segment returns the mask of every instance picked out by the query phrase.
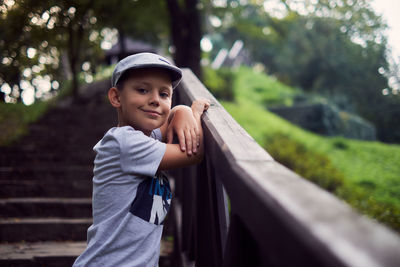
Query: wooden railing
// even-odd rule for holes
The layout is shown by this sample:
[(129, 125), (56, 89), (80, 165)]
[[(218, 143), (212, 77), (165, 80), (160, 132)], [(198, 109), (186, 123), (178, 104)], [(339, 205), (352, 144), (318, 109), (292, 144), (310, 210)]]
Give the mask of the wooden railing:
[(199, 165), (168, 173), (174, 180), (175, 193), (171, 214), (175, 231), (174, 236), (174, 266), (229, 266), (289, 266), (293, 267), (306, 266), (359, 267), (380, 266), (395, 267), (400, 266), (400, 239), (397, 234), (377, 223), (358, 214), (347, 205), (332, 195), (294, 173), (278, 163), (247, 134), (208, 91), (190, 70), (185, 69), (182, 83), (174, 93), (175, 103), (190, 105), (193, 99), (204, 96), (212, 101), (211, 106), (202, 118), (206, 152), (204, 161)]

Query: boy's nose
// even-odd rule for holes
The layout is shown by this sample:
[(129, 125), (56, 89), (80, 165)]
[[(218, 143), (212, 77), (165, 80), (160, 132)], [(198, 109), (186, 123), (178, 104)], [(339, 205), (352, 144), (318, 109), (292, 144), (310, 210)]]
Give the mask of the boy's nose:
[(159, 97), (158, 92), (153, 92), (150, 94), (149, 103), (152, 105), (159, 105)]

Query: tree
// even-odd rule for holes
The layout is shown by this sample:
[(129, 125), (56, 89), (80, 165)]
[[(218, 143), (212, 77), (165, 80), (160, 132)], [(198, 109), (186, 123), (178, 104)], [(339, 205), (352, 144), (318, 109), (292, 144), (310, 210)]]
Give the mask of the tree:
[(183, 1), (173, 0), (166, 0), (170, 17), (170, 25), (172, 41), (174, 48), (174, 59), (176, 64), (181, 67), (188, 67), (201, 79), (201, 68), (200, 64), (201, 56), (200, 42), (202, 35), (200, 12), (198, 9), (199, 0), (187, 0)]
[[(147, 1), (124, 1), (126, 0), (111, 1), (101, 0), (96, 2), (95, 9), (94, 7), (95, 16), (101, 18), (97, 25), (101, 28), (107, 27), (117, 29), (120, 47), (123, 54), (125, 50), (123, 39), (126, 37), (130, 37), (134, 39), (149, 42), (155, 44), (159, 44), (168, 40), (168, 14), (165, 1), (161, 0)], [(109, 14), (115, 14), (112, 16)]]
[[(53, 76), (59, 71), (60, 60), (63, 53), (67, 55), (69, 68), (72, 75), (72, 89), (74, 97), (77, 98), (79, 85), (78, 78), (84, 56), (90, 55), (98, 45), (94, 42), (89, 40), (89, 32), (96, 23), (96, 19), (91, 16), (94, 0), (78, 0), (63, 2), (49, 0), (45, 1), (22, 0), (11, 5), (6, 3), (1, 6), (1, 10), (3, 10), (2, 21), (0, 28), (2, 32), (5, 32), (6, 40), (0, 44), (2, 47), (2, 51), (7, 51), (9, 56), (7, 61), (11, 62), (5, 66), (6, 74), (2, 79), (10, 84), (19, 88), (21, 87), (21, 75), (24, 69), (34, 66), (39, 67), (38, 75), (45, 74)], [(35, 51), (34, 55), (28, 55), (28, 50)], [(8, 56), (3, 54), (3, 59)], [(34, 82), (30, 86), (35, 86)]]
[(342, 108), (357, 113), (371, 121), (377, 126), (378, 136), (381, 140), (393, 142), (395, 140), (400, 141), (399, 135), (395, 133), (400, 131), (400, 126), (393, 122), (398, 118), (399, 113), (395, 103), (399, 104), (397, 95), (383, 96), (382, 89), (387, 88), (384, 92), (392, 92), (397, 93), (397, 89), (389, 84), (394, 90), (388, 87), (388, 78), (391, 83), (395, 84), (395, 65), (388, 63), (386, 39), (382, 31), (386, 28), (381, 17), (376, 15), (367, 0), (353, 1), (331, 0), (309, 1), (282, 0), (280, 5), (269, 6), (270, 1), (251, 1), (245, 4), (232, 0), (227, 2), (225, 7), (220, 6), (212, 9), (212, 14), (220, 19), (222, 23), (216, 35), (221, 34), (221, 41), (232, 44), (237, 39), (243, 40), (253, 59), (264, 64), (268, 73), (273, 74), (285, 83), (299, 87), (306, 91), (325, 95)]
[[(122, 40), (128, 36), (134, 39), (138, 39), (158, 44), (163, 43), (168, 46), (170, 41), (173, 48), (172, 53), (176, 66), (191, 68), (195, 74), (201, 77), (200, 59), (201, 59), (200, 41), (202, 37), (201, 20), (201, 11), (199, 8), (200, 1), (196, 0), (176, 1), (178, 0), (140, 1), (125, 1), (121, 0), (116, 3), (108, 1), (98, 1), (96, 5), (95, 12), (97, 17), (102, 17), (100, 24), (105, 27), (110, 27), (118, 29), (119, 37), (119, 42), (121, 46), (121, 51), (125, 51)], [(111, 13), (119, 16), (106, 16)]]
[[(175, 50), (173, 54), (175, 62), (178, 66), (191, 68), (197, 75), (201, 77), (200, 58), (200, 40), (202, 36), (200, 11), (198, 8), (199, 2), (195, 0), (179, 1), (174, 0), (142, 1), (126, 1), (120, 0), (112, 2), (104, 0), (79, 0), (63, 1), (47, 0), (43, 1), (27, 0), (15, 1), (4, 1), (0, 6), (1, 17), (0, 32), (3, 38), (0, 42), (0, 55), (2, 60), (0, 83), (8, 83), (19, 92), (23, 91), (20, 83), (26, 81), (27, 77), (21, 78), (26, 69), (36, 65), (36, 72), (29, 78), (30, 86), (36, 87), (33, 83), (35, 76), (45, 76), (55, 81), (56, 76), (60, 77), (60, 66), (63, 58), (67, 58), (69, 72), (71, 75), (73, 96), (77, 98), (79, 94), (78, 90), (79, 86), (78, 75), (81, 71), (82, 63), (86, 61), (95, 62), (94, 58), (99, 58), (100, 50), (101, 33), (103, 28), (117, 28), (120, 40), (127, 36), (157, 44), (163, 43), (166, 47), (171, 40)], [(120, 42), (123, 51), (124, 42)], [(96, 64), (91, 64), (94, 70)], [(169, 33), (173, 36), (169, 40)], [(44, 60), (51, 57), (53, 60)], [(21, 94), (16, 93), (15, 97)]]
[(32, 57), (30, 60), (27, 56), (26, 57), (28, 46), (27, 44), (36, 43), (29, 32), (33, 29), (26, 27), (29, 19), (28, 14), (30, 8), (12, 8), (11, 4), (6, 2), (1, 4), (0, 9), (0, 34), (3, 38), (0, 42), (0, 59), (2, 63), (0, 66), (0, 84), (7, 83), (12, 90), (11, 94), (15, 97), (17, 101), (21, 101), (20, 83), (23, 70), (27, 64), (33, 64), (37, 63), (37, 58)]

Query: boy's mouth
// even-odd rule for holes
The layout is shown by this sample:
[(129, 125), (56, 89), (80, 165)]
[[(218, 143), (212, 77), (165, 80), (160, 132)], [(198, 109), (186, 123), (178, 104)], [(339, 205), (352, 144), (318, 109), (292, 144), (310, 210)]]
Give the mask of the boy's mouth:
[(160, 116), (163, 115), (159, 112), (154, 110), (146, 110), (142, 109), (142, 111), (143, 111), (151, 116)]

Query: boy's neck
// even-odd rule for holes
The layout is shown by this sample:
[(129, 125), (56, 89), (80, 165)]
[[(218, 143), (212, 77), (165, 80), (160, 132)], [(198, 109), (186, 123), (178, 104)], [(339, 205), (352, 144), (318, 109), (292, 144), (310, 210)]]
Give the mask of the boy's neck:
[(118, 127), (130, 126), (131, 127), (136, 130), (143, 132), (144, 135), (149, 136), (150, 136), (152, 131), (144, 131), (140, 129), (138, 129), (135, 127), (131, 125), (124, 123), (119, 122), (117, 126)]

